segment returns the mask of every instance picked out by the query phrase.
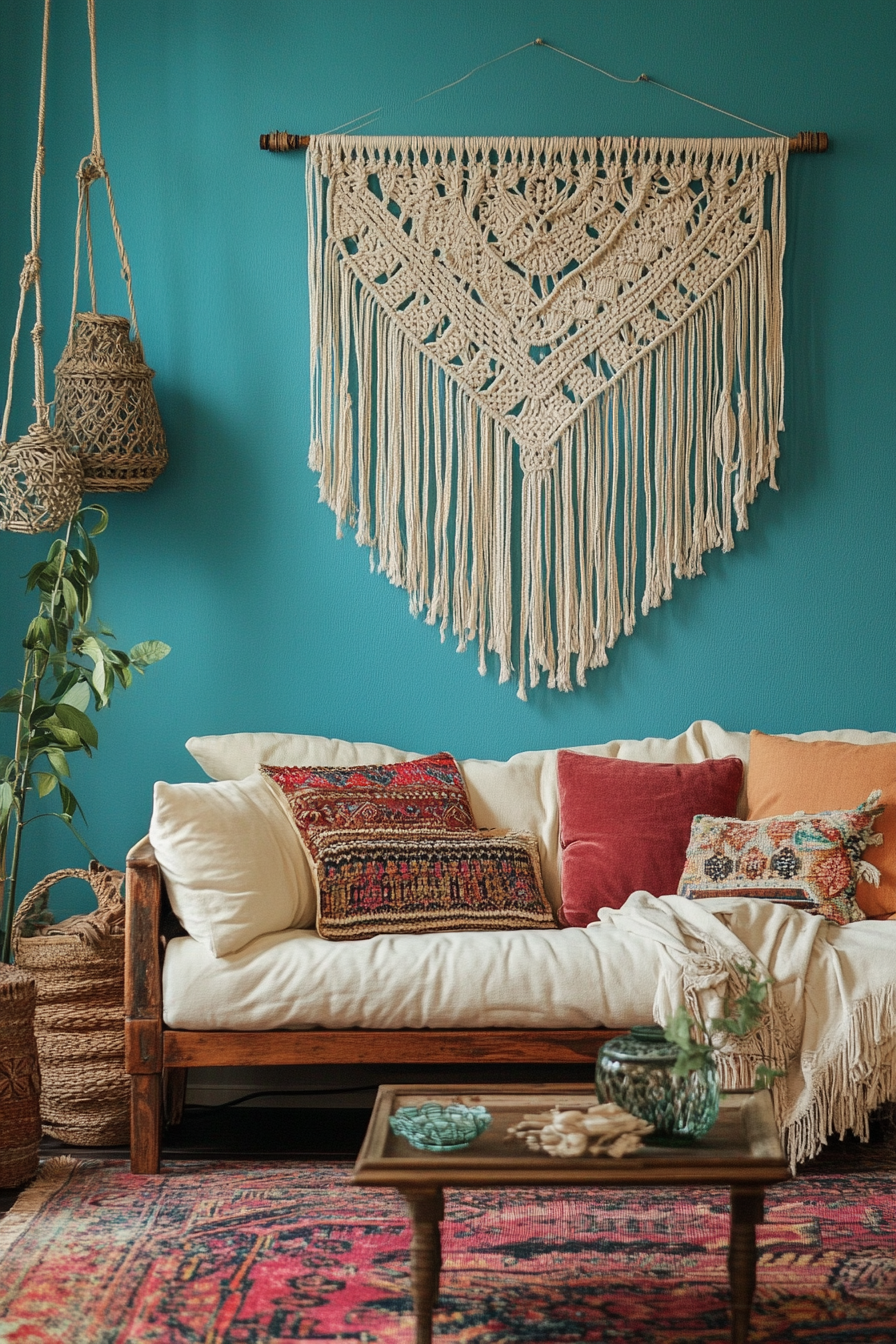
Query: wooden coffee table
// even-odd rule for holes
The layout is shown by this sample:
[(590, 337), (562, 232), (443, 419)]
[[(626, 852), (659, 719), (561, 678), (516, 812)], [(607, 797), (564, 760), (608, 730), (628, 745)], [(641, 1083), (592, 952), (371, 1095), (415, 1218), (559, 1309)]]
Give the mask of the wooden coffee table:
[[(443, 1085), (420, 1089), (380, 1086), (366, 1136), (353, 1173), (354, 1184), (397, 1187), (407, 1203), (412, 1221), (411, 1269), (417, 1344), (431, 1344), (433, 1310), (438, 1300), (441, 1263), (440, 1227), (444, 1187), (571, 1185), (595, 1186), (728, 1185), (731, 1189), (731, 1228), (728, 1263), (732, 1302), (732, 1344), (746, 1344), (756, 1274), (755, 1225), (763, 1221), (765, 1185), (788, 1179), (790, 1175), (778, 1136), (769, 1092), (736, 1092), (723, 1094), (718, 1122), (705, 1138), (687, 1146), (651, 1146), (621, 1159), (598, 1157), (563, 1159), (528, 1151), (521, 1141), (504, 1142), (507, 1129), (526, 1113), (586, 1107), (594, 1102), (594, 1089), (583, 1083), (566, 1087), (501, 1085), (468, 1094)], [(401, 1106), (418, 1106), (428, 1100), (484, 1105), (493, 1116), (491, 1127), (463, 1150), (441, 1154), (419, 1151), (391, 1131), (388, 1118)]]

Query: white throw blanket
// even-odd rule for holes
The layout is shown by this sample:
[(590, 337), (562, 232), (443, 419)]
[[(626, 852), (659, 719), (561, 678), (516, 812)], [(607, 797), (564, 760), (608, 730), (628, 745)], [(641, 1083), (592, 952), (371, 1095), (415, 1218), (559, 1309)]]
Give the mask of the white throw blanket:
[(654, 1001), (654, 1019), (663, 1024), (680, 1004), (707, 1020), (722, 1015), (723, 998), (742, 992), (736, 967), (755, 963), (756, 972), (775, 981), (757, 1031), (742, 1039), (727, 1038), (716, 1054), (722, 1086), (752, 1087), (756, 1063), (763, 1062), (785, 1071), (773, 1086), (776, 1115), (791, 1168), (817, 1154), (830, 1134), (850, 1131), (867, 1140), (869, 1113), (883, 1102), (896, 1099), (896, 965), (882, 967), (880, 958), (845, 955), (848, 929), (866, 929), (861, 923), (843, 930), (821, 918), (780, 905), (736, 896), (695, 901), (673, 896), (657, 899), (646, 892), (634, 892), (621, 910), (600, 909), (599, 922), (660, 945), (663, 968)]

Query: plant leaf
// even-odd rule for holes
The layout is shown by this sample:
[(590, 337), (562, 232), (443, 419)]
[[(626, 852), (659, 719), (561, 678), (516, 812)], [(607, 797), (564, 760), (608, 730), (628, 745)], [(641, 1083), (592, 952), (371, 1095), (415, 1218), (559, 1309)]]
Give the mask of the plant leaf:
[(84, 713), (91, 699), (89, 686), (85, 680), (78, 680), (60, 699), (59, 704), (70, 706)]
[(31, 621), (22, 644), (28, 650), (39, 648), (48, 648), (50, 640), (50, 629), (49, 622), (45, 616), (38, 616)]
[(4, 824), (12, 808), (14, 799), (14, 791), (11, 783), (5, 781), (0, 784), (0, 827)]
[(57, 683), (53, 693), (52, 699), (56, 701), (62, 701), (64, 697), (71, 688), (78, 684), (80, 677), (78, 668), (68, 668), (64, 661), (64, 665), (67, 669), (59, 675)]
[(764, 1064), (758, 1064), (755, 1072), (754, 1087), (755, 1090), (761, 1090), (770, 1089), (775, 1079), (784, 1076), (784, 1071), (772, 1068)]
[(106, 687), (106, 668), (104, 662), (100, 659), (95, 663), (91, 679), (92, 684), (100, 702), (100, 707), (105, 704), (108, 698)]
[(13, 689), (4, 694), (0, 699), (0, 712), (18, 712), (21, 699), (21, 693), (20, 689)]
[(132, 663), (144, 667), (164, 659), (171, 651), (170, 646), (161, 641), (154, 640), (140, 642), (130, 650), (129, 656)]
[(55, 739), (65, 747), (73, 749), (80, 749), (83, 744), (82, 740), (77, 731), (63, 726), (61, 724), (50, 722), (49, 725)]
[(95, 726), (85, 713), (69, 703), (61, 703), (56, 706), (56, 716), (64, 727), (74, 730), (87, 745), (94, 747), (98, 745), (98, 735)]
[(69, 616), (73, 615), (78, 609), (79, 601), (78, 591), (70, 579), (63, 577), (61, 585), (61, 594), (65, 609)]
[(80, 805), (71, 790), (60, 782), (59, 786), (60, 798), (64, 816), (70, 819), (79, 811), (81, 811)]
[(50, 746), (46, 748), (45, 754), (51, 766), (58, 776), (67, 777), (70, 775), (70, 771), (65, 753), (58, 748)]
[(81, 525), (86, 527), (86, 514), (90, 511), (96, 512), (99, 516), (98, 520), (93, 527), (86, 529), (89, 537), (94, 537), (101, 534), (106, 528), (108, 524), (109, 516), (108, 512), (103, 505), (96, 504), (91, 504), (80, 511), (80, 516), (85, 517), (85, 522)]
[(38, 583), (43, 576), (44, 572), (47, 567), (46, 562), (42, 561), (32, 566), (26, 577), (26, 591), (31, 591)]
[(35, 771), (32, 777), (36, 785), (39, 797), (44, 798), (55, 789), (58, 781), (56, 775), (48, 772)]

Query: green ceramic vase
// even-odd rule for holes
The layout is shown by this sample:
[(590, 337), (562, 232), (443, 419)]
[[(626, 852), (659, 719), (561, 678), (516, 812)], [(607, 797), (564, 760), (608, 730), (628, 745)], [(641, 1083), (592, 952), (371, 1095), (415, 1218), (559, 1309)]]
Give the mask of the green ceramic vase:
[(614, 1102), (632, 1114), (655, 1126), (654, 1141), (687, 1142), (704, 1136), (716, 1121), (719, 1108), (719, 1089), (714, 1061), (709, 1057), (704, 1067), (681, 1077), (672, 1072), (677, 1056), (677, 1047), (665, 1039), (663, 1027), (632, 1027), (628, 1035), (614, 1038), (601, 1047), (596, 1066), (596, 1092), (599, 1102)]

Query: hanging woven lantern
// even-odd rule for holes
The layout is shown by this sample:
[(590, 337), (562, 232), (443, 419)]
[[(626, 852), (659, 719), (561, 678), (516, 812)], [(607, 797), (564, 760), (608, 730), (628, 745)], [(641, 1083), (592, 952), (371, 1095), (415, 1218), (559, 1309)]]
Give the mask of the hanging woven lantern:
[(26, 435), (12, 445), (0, 444), (0, 529), (29, 534), (56, 530), (67, 522), (78, 509), (83, 487), (81, 463), (70, 451), (66, 439), (47, 424), (31, 425)]
[[(44, 137), (50, 4), (45, 0), (44, 12), (37, 147), (32, 186), (31, 209), (31, 247), (25, 258), (19, 281), (19, 301), (11, 349), (6, 401), (0, 428), (0, 529), (26, 534), (57, 530), (78, 510), (82, 491), (82, 469), (64, 437), (50, 426), (49, 407), (45, 395), (40, 244), (41, 220), (41, 186), (45, 155)], [(38, 419), (16, 443), (6, 442), (13, 402), (14, 378), (26, 298), (32, 288), (35, 294), (35, 322), (31, 332), (34, 351), (34, 402)]]
[[(73, 298), (68, 340), (56, 369), (55, 425), (81, 459), (86, 489), (103, 492), (147, 490), (168, 462), (165, 434), (152, 386), (154, 371), (146, 365), (136, 314), (130, 267), (116, 210), (109, 174), (102, 154), (97, 59), (95, 0), (87, 0), (94, 129), (91, 153), (82, 160), (78, 173), (78, 208), (75, 243)], [(105, 184), (111, 222), (128, 299), (130, 318), (98, 312), (90, 206), (90, 188), (101, 179)], [(92, 311), (77, 312), (82, 231), (86, 245)]]
[(72, 335), (56, 368), (55, 428), (78, 450), (84, 475), (84, 489), (95, 491), (141, 491), (147, 489), (168, 462), (165, 435), (152, 387), (154, 371), (145, 363), (141, 341), (131, 339), (129, 318), (92, 312), (77, 313)]

